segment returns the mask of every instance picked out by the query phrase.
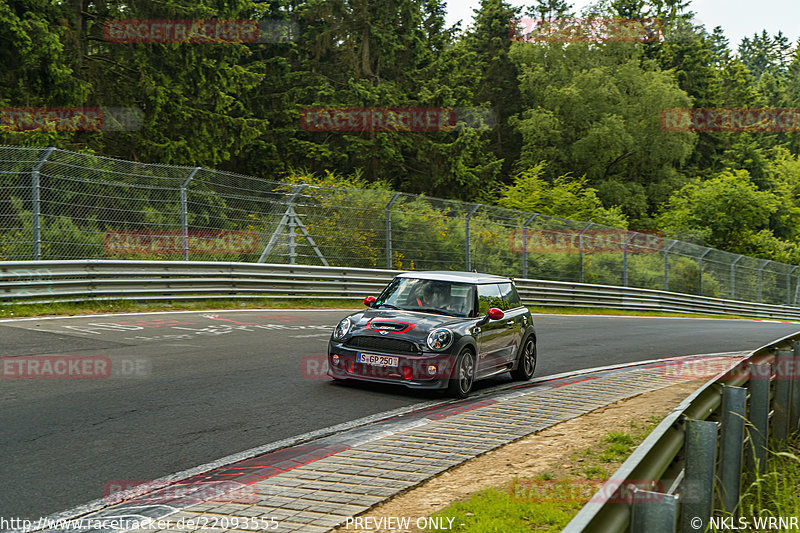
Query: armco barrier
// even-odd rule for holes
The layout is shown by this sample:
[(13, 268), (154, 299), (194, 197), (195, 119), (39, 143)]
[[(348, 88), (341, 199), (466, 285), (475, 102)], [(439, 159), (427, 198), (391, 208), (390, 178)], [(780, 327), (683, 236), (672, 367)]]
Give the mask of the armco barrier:
[(379, 292), (397, 272), (352, 268), (324, 267), (258, 263), (83, 260), (65, 261), (0, 262), (0, 300), (5, 303), (72, 302), (108, 299), (149, 300), (186, 300), (260, 298), (314, 298), (327, 299), (358, 298)]
[[(276, 298), (357, 299), (379, 292), (398, 271), (390, 270), (274, 264), (188, 261), (69, 260), (51, 261), (0, 262), (0, 302), (5, 304), (67, 302), (123, 299), (145, 301)], [(800, 308), (720, 299), (661, 291), (635, 288), (525, 279), (516, 279), (516, 284), (526, 305), (552, 307), (600, 307), (627, 310), (735, 315), (792, 320), (800, 319)]]
[(736, 516), (744, 470), (764, 472), (768, 442), (778, 445), (797, 429), (800, 418), (800, 332), (758, 349), (736, 363), (734, 367), (701, 387), (668, 415), (610, 478), (591, 501), (576, 515), (563, 531), (567, 533), (602, 533), (687, 532), (730, 529), (723, 520)]

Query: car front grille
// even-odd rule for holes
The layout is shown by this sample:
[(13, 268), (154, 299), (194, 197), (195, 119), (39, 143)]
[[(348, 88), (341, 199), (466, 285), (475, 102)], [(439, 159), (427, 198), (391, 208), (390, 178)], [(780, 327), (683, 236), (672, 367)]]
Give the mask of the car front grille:
[(396, 339), (370, 336), (353, 336), (347, 343), (348, 347), (364, 348), (393, 353), (419, 353), (419, 351), (414, 343), (408, 341)]

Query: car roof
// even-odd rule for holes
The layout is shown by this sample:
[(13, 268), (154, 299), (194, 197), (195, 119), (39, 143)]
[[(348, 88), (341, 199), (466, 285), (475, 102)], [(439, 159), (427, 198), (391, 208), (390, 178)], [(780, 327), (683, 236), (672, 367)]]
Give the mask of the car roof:
[(422, 271), (418, 272), (403, 272), (396, 277), (405, 278), (411, 278), (452, 282), (480, 284), (487, 283), (507, 283), (511, 281), (509, 278), (487, 274), (472, 272), (444, 271)]

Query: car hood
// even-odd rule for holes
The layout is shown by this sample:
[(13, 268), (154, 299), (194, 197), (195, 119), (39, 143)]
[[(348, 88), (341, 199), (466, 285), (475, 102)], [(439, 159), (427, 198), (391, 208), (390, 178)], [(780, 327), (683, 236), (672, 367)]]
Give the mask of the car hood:
[(428, 332), (438, 327), (453, 327), (476, 320), (473, 318), (455, 317), (430, 313), (388, 309), (367, 309), (356, 322), (354, 331), (359, 330), (373, 331), (378, 334), (381, 330), (399, 333), (417, 334)]

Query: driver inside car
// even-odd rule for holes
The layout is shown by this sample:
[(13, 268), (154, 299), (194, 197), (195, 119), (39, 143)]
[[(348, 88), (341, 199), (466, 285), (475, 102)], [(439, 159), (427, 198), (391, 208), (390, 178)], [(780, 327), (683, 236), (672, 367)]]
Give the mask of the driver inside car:
[(434, 307), (433, 303), (434, 297), (434, 292), (432, 284), (426, 284), (421, 291), (418, 291), (416, 296), (415, 301), (418, 307)]
[(426, 284), (416, 298), (416, 302), (419, 307), (428, 308), (447, 308), (447, 302), (442, 292), (441, 288), (434, 284)]

